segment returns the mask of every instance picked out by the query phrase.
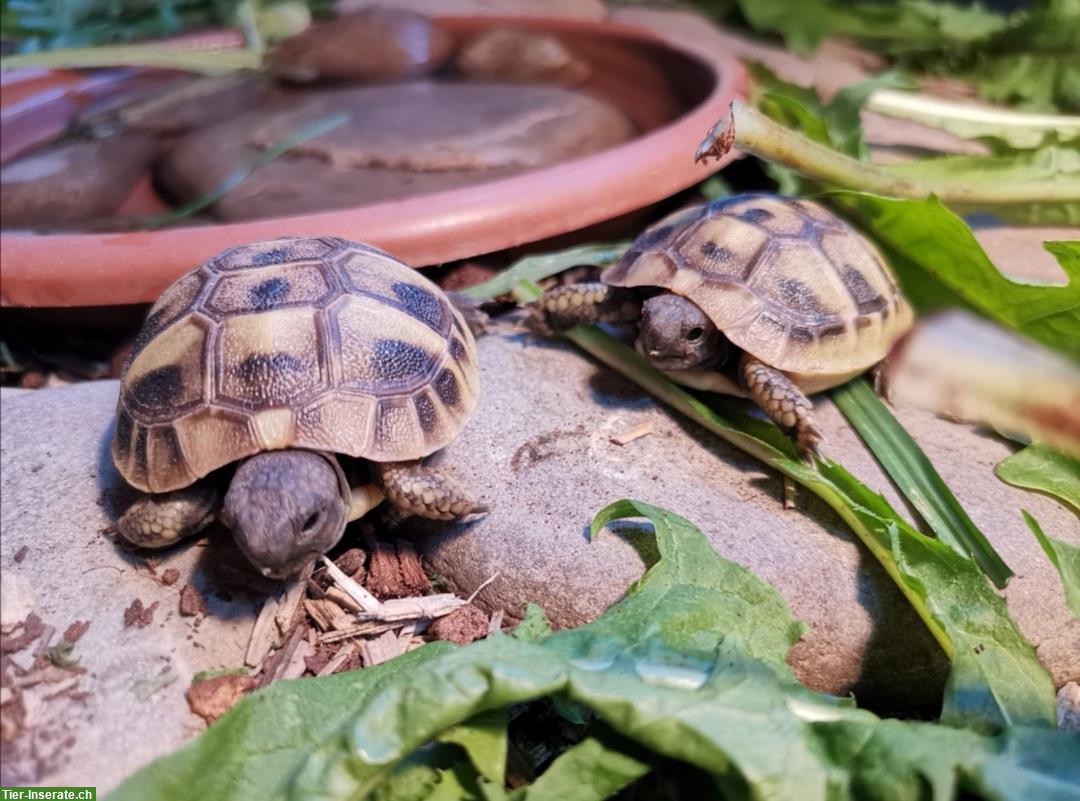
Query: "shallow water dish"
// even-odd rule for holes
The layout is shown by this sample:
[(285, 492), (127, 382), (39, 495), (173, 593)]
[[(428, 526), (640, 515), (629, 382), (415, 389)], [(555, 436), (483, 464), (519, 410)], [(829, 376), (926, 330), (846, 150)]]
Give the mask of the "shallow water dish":
[[(334, 235), (379, 245), (413, 266), (425, 266), (496, 251), (576, 230), (648, 205), (700, 181), (717, 168), (692, 164), (693, 146), (740, 90), (744, 75), (741, 65), (714, 41), (673, 30), (648, 30), (616, 22), (567, 19), (444, 17), (438, 20), (457, 37), (464, 38), (491, 27), (509, 25), (556, 34), (572, 52), (589, 62), (590, 80), (579, 88), (613, 103), (633, 121), (642, 133), (630, 141), (595, 154), (478, 185), (403, 199), (323, 212), (224, 224), (119, 233), (41, 233), (5, 231), (0, 241), (0, 304), (7, 306), (97, 306), (150, 302), (176, 277), (225, 247), (284, 235)], [(4, 107), (32, 101), (24, 92), (9, 92), (17, 81), (5, 81)], [(14, 121), (5, 113), (4, 137)], [(33, 125), (34, 115), (26, 114), (24, 124)], [(76, 73), (71, 86), (85, 78)]]

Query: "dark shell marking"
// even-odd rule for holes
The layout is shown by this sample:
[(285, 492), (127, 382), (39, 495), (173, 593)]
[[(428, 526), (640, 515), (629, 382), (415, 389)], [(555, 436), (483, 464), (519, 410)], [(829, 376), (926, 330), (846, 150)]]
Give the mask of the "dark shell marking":
[(422, 275), (377, 249), (334, 238), (293, 238), (253, 244), (225, 251), (168, 288), (151, 311), (124, 373), (113, 444), (114, 461), (131, 484), (156, 493), (181, 487), (219, 467), (265, 449), (295, 447), (331, 451), (379, 461), (418, 459), (449, 443), (475, 408), (478, 375), (473, 337), (441, 291)]

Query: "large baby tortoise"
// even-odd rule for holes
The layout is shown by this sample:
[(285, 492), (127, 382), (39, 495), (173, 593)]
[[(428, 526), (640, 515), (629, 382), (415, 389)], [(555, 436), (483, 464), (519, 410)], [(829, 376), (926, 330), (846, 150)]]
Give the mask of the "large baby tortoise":
[[(164, 547), (206, 526), (218, 512), (251, 562), (266, 576), (283, 577), (295, 572), (339, 541), (348, 520), (359, 518), (385, 498), (401, 513), (445, 520), (487, 510), (450, 475), (419, 461), (455, 438), (475, 408), (479, 378), (475, 342), (463, 317), (437, 286), (378, 248), (326, 237), (280, 239), (227, 249), (171, 285), (152, 308), (124, 369), (112, 448), (113, 461), (129, 484), (151, 494), (139, 498), (117, 522), (120, 533), (138, 546)], [(222, 502), (222, 467), (238, 462)], [(366, 476), (352, 488), (346, 471)], [(335, 453), (366, 460), (361, 463), (343, 462)]]
[(814, 452), (822, 439), (807, 396), (845, 382), (879, 362), (911, 325), (913, 315), (884, 260), (870, 242), (816, 202), (765, 195), (740, 195), (677, 212), (643, 232), (620, 261), (602, 273), (599, 283), (574, 284), (549, 290), (534, 306), (540, 328), (562, 330), (584, 321), (639, 322), (636, 349), (676, 381), (698, 388), (749, 397), (778, 424), (794, 432), (796, 443), (803, 452)]

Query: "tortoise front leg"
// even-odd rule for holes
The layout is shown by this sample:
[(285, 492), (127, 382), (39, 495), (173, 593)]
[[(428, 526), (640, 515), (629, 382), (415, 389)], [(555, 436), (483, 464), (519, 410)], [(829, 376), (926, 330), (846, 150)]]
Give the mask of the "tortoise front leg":
[(533, 327), (541, 333), (566, 330), (579, 323), (594, 322), (620, 323), (637, 321), (641, 314), (641, 302), (637, 292), (631, 289), (612, 287), (600, 282), (588, 282), (557, 287), (547, 291), (536, 301), (530, 305)]
[(814, 419), (812, 403), (787, 375), (744, 352), (739, 367), (739, 374), (750, 398), (769, 415), (772, 420), (787, 430), (794, 431), (796, 445), (802, 453), (818, 453), (818, 445), (824, 438)]
[(489, 511), (488, 507), (482, 503), (452, 475), (437, 468), (423, 466), (419, 460), (405, 462), (375, 463), (375, 471), (387, 498), (394, 507), (405, 513), (429, 519), (448, 520)]
[(176, 491), (139, 497), (124, 513), (117, 522), (117, 528), (120, 534), (135, 545), (148, 548), (159, 548), (166, 547), (205, 528), (213, 519), (220, 502), (220, 491), (212, 483), (203, 481)]

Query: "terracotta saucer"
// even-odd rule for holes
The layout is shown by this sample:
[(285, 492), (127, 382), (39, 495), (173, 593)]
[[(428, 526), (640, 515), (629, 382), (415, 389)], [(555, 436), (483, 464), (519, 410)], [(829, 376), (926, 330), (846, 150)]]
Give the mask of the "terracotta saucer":
[[(224, 247), (286, 235), (333, 235), (372, 243), (419, 267), (497, 251), (563, 234), (645, 207), (704, 179), (723, 165), (695, 166), (691, 158), (696, 144), (743, 86), (744, 72), (738, 61), (699, 31), (690, 36), (676, 28), (662, 33), (619, 22), (559, 19), (472, 17), (442, 17), (438, 20), (458, 36), (466, 36), (492, 26), (511, 25), (553, 33), (591, 66), (591, 78), (582, 88), (613, 103), (632, 119), (642, 133), (630, 141), (595, 154), (483, 184), (395, 201), (309, 214), (234, 223), (121, 233), (42, 233), (5, 231), (0, 239), (0, 305), (45, 307), (102, 306), (150, 302), (173, 280)], [(28, 77), (57, 104), (65, 86), (76, 92), (87, 80), (86, 73), (36, 73)], [(14, 97), (24, 110), (33, 106), (34, 92), (9, 79), (3, 88), (5, 117)], [(58, 114), (43, 115), (55, 128)]]

